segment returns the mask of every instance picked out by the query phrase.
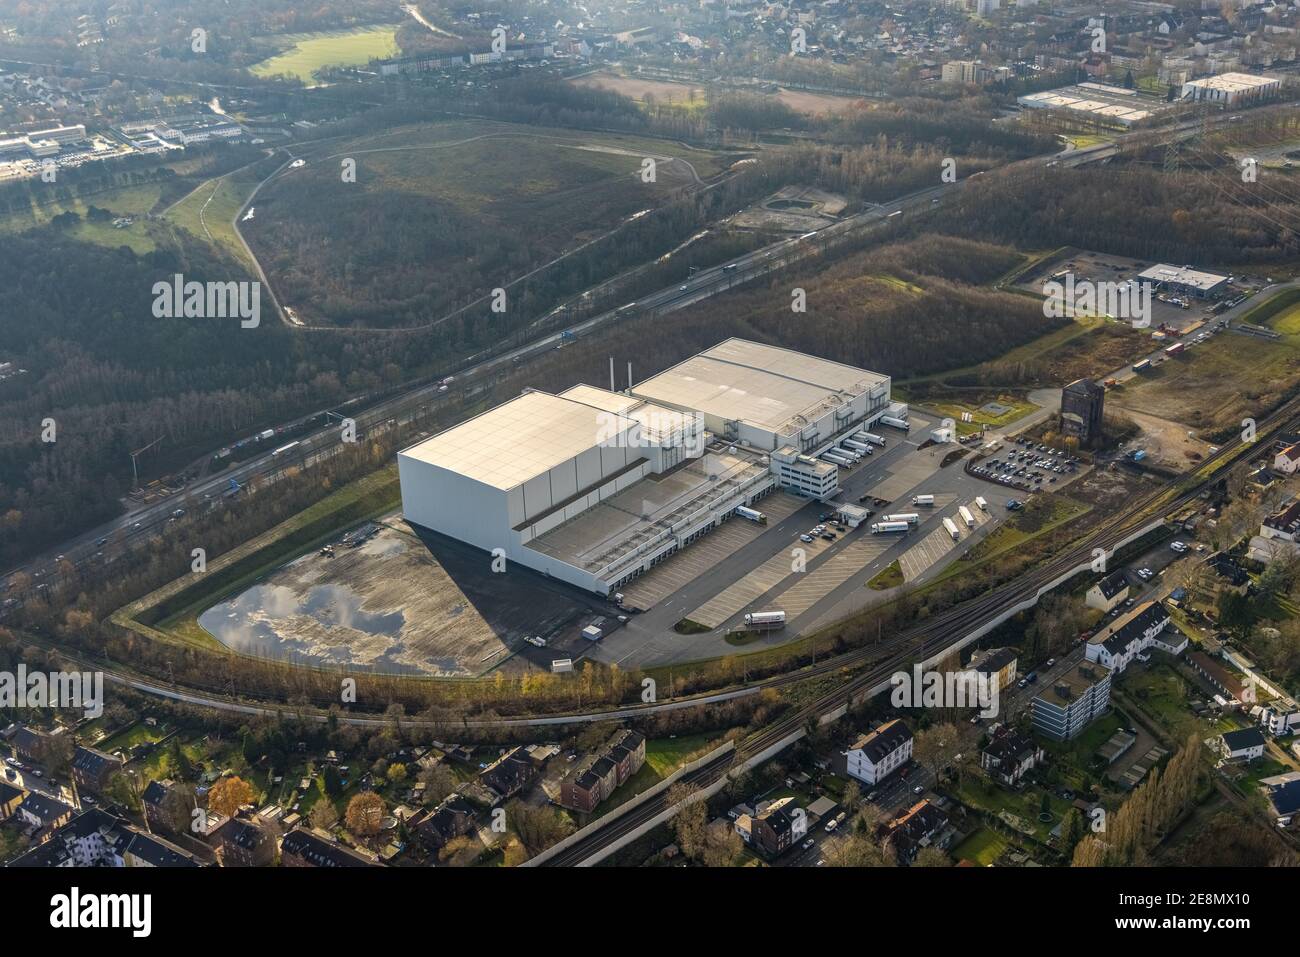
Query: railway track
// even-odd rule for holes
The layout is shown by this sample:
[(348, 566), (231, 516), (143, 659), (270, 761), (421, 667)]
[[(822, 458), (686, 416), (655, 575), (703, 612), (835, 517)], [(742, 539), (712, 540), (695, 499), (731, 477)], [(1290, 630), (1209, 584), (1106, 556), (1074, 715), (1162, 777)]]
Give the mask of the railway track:
[[(963, 640), (972, 631), (1002, 611), (1036, 596), (1040, 589), (1090, 559), (1095, 548), (1105, 548), (1109, 554), (1118, 544), (1153, 521), (1192, 502), (1219, 473), (1218, 467), (1245, 457), (1283, 423), (1300, 412), (1300, 396), (1287, 401), (1267, 417), (1254, 444), (1237, 439), (1221, 447), (1201, 464), (1195, 476), (1176, 479), (1140, 498), (1134, 508), (1103, 523), (1089, 535), (1021, 580), (944, 612), (922, 626), (903, 632), (883, 646), (896, 649), (882, 660), (744, 739), (736, 749), (682, 777), (682, 783), (705, 787), (793, 735), (807, 724), (850, 702), (857, 696), (888, 680), (889, 676), (915, 661), (924, 660)], [(666, 790), (551, 858), (543, 866), (577, 866), (672, 808)], [(800, 674), (800, 680), (850, 668), (882, 650), (881, 644), (847, 653)]]

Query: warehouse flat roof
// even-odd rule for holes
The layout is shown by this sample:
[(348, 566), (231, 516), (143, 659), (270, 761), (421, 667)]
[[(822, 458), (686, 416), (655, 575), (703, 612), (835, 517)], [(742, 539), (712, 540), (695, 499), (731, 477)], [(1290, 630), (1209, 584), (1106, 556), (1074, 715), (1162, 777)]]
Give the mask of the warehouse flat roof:
[(1280, 84), (1280, 80), (1275, 78), (1232, 72), (1190, 81), (1186, 85), (1229, 92), (1240, 92), (1274, 84)]
[(858, 395), (888, 381), (888, 376), (778, 347), (739, 339), (729, 339), (633, 387), (633, 392), (648, 399), (726, 419), (741, 421), (779, 433), (793, 424), (797, 428), (796, 416), (811, 418), (844, 403), (846, 398)]
[(586, 403), (542, 392), (530, 391), (414, 445), (400, 453), (411, 458), (441, 467), (503, 490), (512, 489), (591, 448), (617, 441), (616, 437), (635, 425), (632, 419), (611, 419), (610, 412)]
[[(1102, 116), (1124, 124), (1133, 124), (1151, 117), (1153, 109), (1168, 108), (1162, 103), (1158, 104), (1136, 99), (1133, 91), (1092, 83), (1082, 83), (1077, 85), (1025, 95), (1018, 98), (1019, 104), (1032, 108), (1044, 108), (1065, 109)], [(1140, 108), (1149, 104), (1152, 109)]]
[(1167, 283), (1171, 282), (1207, 291), (1228, 280), (1226, 276), (1195, 270), (1188, 267), (1181, 267), (1164, 264), (1157, 264), (1140, 273), (1138, 278)]
[(695, 420), (693, 414), (662, 406), (638, 397), (623, 394), (584, 384), (580, 384), (560, 393), (560, 397), (584, 403), (609, 413), (620, 414), (641, 424), (642, 438), (650, 442), (657, 442), (673, 435), (689, 431)]

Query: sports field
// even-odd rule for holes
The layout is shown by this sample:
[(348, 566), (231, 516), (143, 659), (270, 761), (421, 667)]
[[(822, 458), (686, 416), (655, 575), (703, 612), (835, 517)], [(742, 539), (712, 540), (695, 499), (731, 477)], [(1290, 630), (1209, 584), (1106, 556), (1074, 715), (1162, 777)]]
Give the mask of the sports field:
[(388, 57), (396, 54), (396, 25), (380, 25), (355, 28), (351, 30), (287, 35), (274, 38), (277, 43), (292, 44), (285, 52), (253, 65), (249, 71), (259, 77), (286, 75), (295, 77), (306, 83), (314, 83), (316, 71), (328, 66), (355, 66), (367, 64), (371, 59)]

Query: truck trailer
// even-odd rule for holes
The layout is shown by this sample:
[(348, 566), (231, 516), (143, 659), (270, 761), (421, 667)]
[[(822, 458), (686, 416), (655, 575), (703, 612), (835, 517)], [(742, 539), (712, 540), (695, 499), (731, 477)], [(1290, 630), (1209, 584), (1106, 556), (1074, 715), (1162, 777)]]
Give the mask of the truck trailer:
[(882, 416), (879, 421), (883, 424), (906, 432), (911, 430), (909, 423), (905, 420), (891, 416)]
[(968, 528), (973, 528), (975, 525), (975, 520), (969, 508), (963, 505), (959, 507), (959, 514), (962, 520)]
[(883, 516), (882, 520), (885, 522), (905, 522), (911, 525), (918, 525), (920, 520), (920, 515), (917, 513), (897, 513)]
[(893, 533), (901, 533), (909, 531), (911, 527), (910, 523), (903, 521), (883, 521), (883, 522), (871, 524), (870, 529), (872, 534)]
[(759, 524), (767, 524), (767, 518), (764, 513), (746, 506), (737, 506), (734, 511), (736, 515)]
[(874, 449), (870, 444), (853, 439), (846, 439), (842, 440), (842, 445), (855, 451), (865, 455), (870, 455), (874, 453)]
[(986, 500), (981, 496), (975, 498), (975, 505), (983, 511), (988, 511), (988, 504)]
[(876, 434), (864, 431), (855, 432), (854, 438), (882, 447), (886, 445), (886, 439)]
[(786, 623), (786, 611), (776, 610), (765, 612), (759, 612), (746, 614), (744, 619), (746, 627), (751, 630), (773, 630), (783, 628)]
[(933, 494), (921, 494), (919, 495), (913, 496), (912, 501), (913, 506), (932, 506), (936, 503)]
[(960, 534), (957, 525), (953, 522), (951, 518), (945, 517), (943, 520), (944, 527), (948, 532), (953, 540), (956, 541), (960, 539)]

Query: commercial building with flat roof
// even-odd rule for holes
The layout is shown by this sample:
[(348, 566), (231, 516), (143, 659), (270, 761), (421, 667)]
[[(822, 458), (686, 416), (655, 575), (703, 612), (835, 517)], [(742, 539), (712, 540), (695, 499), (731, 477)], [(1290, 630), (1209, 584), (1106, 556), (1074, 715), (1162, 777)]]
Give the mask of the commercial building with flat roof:
[(769, 453), (788, 444), (804, 454), (826, 444), (853, 422), (866, 426), (888, 411), (891, 379), (887, 376), (778, 347), (731, 338), (633, 387), (632, 393), (656, 403), (702, 414), (706, 428), (725, 441), (735, 441)]
[(557, 395), (532, 390), (399, 452), (398, 461), (405, 519), (599, 594), (608, 594), (779, 486), (826, 501), (838, 492), (838, 466), (809, 456), (888, 412), (889, 377), (784, 349), (733, 338), (648, 380), (624, 394), (581, 383)]
[(1279, 94), (1281, 89), (1281, 79), (1270, 77), (1231, 72), (1185, 82), (1181, 91), (1181, 97), (1189, 100), (1220, 103), (1227, 106), (1234, 106), (1271, 99)]
[(1158, 287), (1205, 298), (1221, 290), (1230, 281), (1228, 276), (1195, 270), (1188, 266), (1176, 266), (1164, 264), (1157, 264), (1140, 273), (1137, 278), (1139, 282), (1152, 284)]
[(1095, 121), (1120, 127), (1131, 127), (1152, 119), (1155, 115), (1168, 109), (1164, 102), (1141, 96), (1138, 91), (1099, 83), (1085, 82), (1080, 84), (1019, 96), (1016, 101), (1022, 108), (1057, 110), (1083, 115)]

